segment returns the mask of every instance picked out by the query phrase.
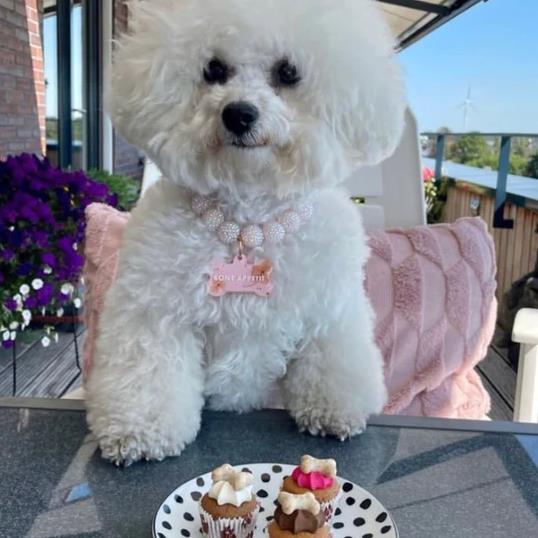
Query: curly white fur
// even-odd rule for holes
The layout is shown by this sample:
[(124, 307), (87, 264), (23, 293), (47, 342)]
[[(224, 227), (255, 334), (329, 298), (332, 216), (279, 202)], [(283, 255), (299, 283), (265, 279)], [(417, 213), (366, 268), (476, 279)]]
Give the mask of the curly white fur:
[[(272, 384), (280, 380), (288, 409), (302, 430), (344, 438), (361, 431), (369, 414), (380, 411), (386, 398), (380, 353), (374, 344), (372, 310), (363, 290), (363, 266), (368, 255), (359, 214), (337, 185), (358, 165), (380, 161), (394, 150), (403, 128), (404, 96), (389, 34), (372, 0), (263, 0), (139, 0), (131, 4), (131, 32), (120, 40), (109, 107), (120, 132), (154, 159), (166, 176), (148, 191), (134, 211), (121, 248), (118, 278), (108, 293), (101, 321), (94, 367), (87, 384), (88, 424), (99, 439), (104, 456), (118, 463), (177, 454), (197, 435), (204, 398), (212, 408), (245, 411), (265, 405)], [(190, 210), (191, 193), (216, 193), (223, 211), (239, 223), (266, 222), (307, 195), (314, 201), (315, 211), (311, 221), (281, 243), (253, 251), (248, 256), (267, 256), (273, 263), (274, 294), (268, 299), (242, 293), (215, 298), (207, 294), (207, 275), (214, 256), (229, 258), (232, 253)], [(221, 119), (221, 111), (229, 102), (248, 101), (258, 108), (261, 116), (251, 137), (268, 145), (247, 149), (234, 147)], [(270, 77), (273, 64), (285, 57), (298, 67), (302, 79), (296, 88), (274, 88)], [(215, 55), (234, 68), (228, 83), (208, 85), (201, 76), (205, 66)]]

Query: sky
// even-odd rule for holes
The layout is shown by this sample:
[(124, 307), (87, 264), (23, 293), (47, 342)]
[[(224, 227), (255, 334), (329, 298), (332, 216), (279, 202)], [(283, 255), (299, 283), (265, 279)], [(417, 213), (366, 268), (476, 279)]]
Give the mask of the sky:
[(410, 104), (417, 118), (420, 131), (437, 131), (441, 126), (460, 132), (464, 130), (464, 111), (462, 105), (470, 88), (472, 108), (468, 115), (467, 131), (538, 133), (538, 0), (489, 0), (476, 5), (399, 54), (399, 59), (404, 71)]

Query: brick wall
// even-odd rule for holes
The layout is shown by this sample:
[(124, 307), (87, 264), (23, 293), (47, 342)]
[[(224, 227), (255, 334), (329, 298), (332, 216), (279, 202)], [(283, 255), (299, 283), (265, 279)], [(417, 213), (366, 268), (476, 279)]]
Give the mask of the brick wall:
[[(143, 163), (140, 151), (128, 144), (119, 134), (115, 133), (114, 140), (114, 171), (118, 173), (139, 179), (142, 177), (143, 169)], [(125, 0), (114, 0), (114, 35), (117, 36), (128, 29), (128, 10)]]
[(38, 0), (0, 0), (0, 157), (25, 151), (29, 152), (44, 153), (45, 149), (45, 90), (42, 47), (39, 21)]

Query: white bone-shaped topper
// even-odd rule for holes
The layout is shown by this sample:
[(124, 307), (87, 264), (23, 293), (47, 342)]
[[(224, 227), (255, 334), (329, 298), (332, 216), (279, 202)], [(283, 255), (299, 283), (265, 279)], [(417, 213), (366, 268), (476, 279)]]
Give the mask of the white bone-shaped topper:
[(316, 499), (313, 493), (309, 492), (301, 494), (294, 494), (283, 491), (281, 491), (278, 497), (278, 501), (284, 513), (288, 515), (292, 514), (295, 510), (306, 510), (314, 515), (318, 515), (320, 511), (320, 504)]
[(227, 482), (235, 491), (239, 491), (253, 484), (253, 477), (251, 473), (247, 472), (242, 472), (234, 470), (230, 464), (225, 464), (215, 469), (212, 473), (212, 479), (214, 483), (222, 481)]
[(300, 467), (303, 473), (318, 472), (322, 473), (324, 475), (332, 477), (336, 477), (337, 472), (336, 461), (333, 459), (318, 459), (313, 457), (309, 455), (302, 455)]

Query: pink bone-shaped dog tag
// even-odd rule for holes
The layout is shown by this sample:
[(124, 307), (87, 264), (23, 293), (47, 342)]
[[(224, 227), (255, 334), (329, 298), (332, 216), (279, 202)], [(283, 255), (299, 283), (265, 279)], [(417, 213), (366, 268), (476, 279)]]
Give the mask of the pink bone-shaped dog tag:
[(230, 293), (253, 293), (261, 297), (268, 297), (272, 294), (273, 286), (271, 281), (272, 265), (271, 260), (265, 259), (255, 263), (248, 262), (247, 258), (243, 255), (234, 257), (231, 263), (218, 259), (212, 262), (212, 272), (209, 283), (208, 292), (211, 296), (218, 297)]

